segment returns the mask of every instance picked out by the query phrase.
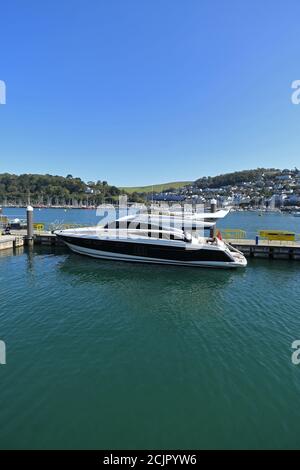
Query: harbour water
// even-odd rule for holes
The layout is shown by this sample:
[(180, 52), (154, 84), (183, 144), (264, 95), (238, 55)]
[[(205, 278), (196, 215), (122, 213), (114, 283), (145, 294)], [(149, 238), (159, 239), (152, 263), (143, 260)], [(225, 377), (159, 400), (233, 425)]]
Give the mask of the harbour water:
[[(250, 260), (246, 270), (229, 271), (132, 264), (97, 260), (81, 257), (63, 250), (35, 246), (32, 251), (23, 250), (13, 255), (6, 252), (0, 253), (0, 339), (6, 342), (7, 365), (0, 365), (0, 448), (100, 448), (192, 449), (207, 448), (300, 448), (300, 365), (294, 365), (291, 360), (293, 340), (300, 339), (300, 266), (298, 262), (279, 260)], [(222, 222), (225, 227), (246, 229), (252, 239), (257, 229), (279, 228), (300, 232), (300, 219), (278, 214), (232, 213)], [(73, 211), (35, 210), (35, 221), (96, 222), (94, 211)], [(3, 212), (20, 215), (20, 210), (10, 209)]]

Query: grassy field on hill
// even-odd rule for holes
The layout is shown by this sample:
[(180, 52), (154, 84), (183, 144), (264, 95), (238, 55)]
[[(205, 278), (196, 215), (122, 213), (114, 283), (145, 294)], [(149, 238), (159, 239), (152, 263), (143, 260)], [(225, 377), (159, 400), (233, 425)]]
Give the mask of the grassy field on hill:
[(147, 186), (135, 187), (122, 187), (118, 188), (124, 190), (128, 193), (130, 194), (134, 192), (140, 193), (144, 193), (159, 192), (173, 188), (177, 189), (190, 184), (193, 182), (189, 181), (183, 181), (181, 182), (173, 182), (161, 184), (156, 184)]

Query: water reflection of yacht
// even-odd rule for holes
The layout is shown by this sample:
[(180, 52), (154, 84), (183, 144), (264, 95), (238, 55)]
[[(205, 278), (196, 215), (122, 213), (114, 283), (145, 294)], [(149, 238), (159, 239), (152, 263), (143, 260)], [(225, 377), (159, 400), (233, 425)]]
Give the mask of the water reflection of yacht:
[(225, 287), (230, 283), (238, 276), (245, 276), (245, 270), (226, 270), (222, 269), (216, 270), (198, 270), (197, 277), (193, 274), (196, 271), (189, 269), (185, 270), (185, 275), (182, 277), (182, 268), (179, 266), (175, 266), (170, 269), (168, 265), (160, 265), (140, 264), (138, 270), (134, 263), (115, 262), (113, 263), (103, 263), (99, 270), (99, 260), (94, 258), (80, 257), (71, 252), (68, 256), (64, 256), (59, 264), (59, 269), (62, 273), (75, 279), (81, 283), (104, 285), (111, 285), (115, 288), (120, 284), (127, 292), (129, 288), (135, 289), (138, 283), (145, 282), (144, 286), (147, 286), (149, 281), (153, 282), (153, 273), (155, 273), (154, 279), (156, 284), (172, 286), (177, 293), (181, 292), (199, 292), (199, 287), (207, 290), (207, 296), (211, 291), (211, 286), (215, 289), (221, 289)]

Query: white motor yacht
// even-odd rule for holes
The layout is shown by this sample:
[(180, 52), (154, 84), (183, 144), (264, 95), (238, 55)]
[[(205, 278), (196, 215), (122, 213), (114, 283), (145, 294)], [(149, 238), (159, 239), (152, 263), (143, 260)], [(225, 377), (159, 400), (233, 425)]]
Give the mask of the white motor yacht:
[(120, 219), (114, 227), (110, 224), (104, 227), (98, 226), (94, 227), (59, 230), (54, 233), (75, 253), (108, 260), (129, 261), (183, 266), (229, 268), (246, 267), (247, 261), (243, 254), (218, 238), (204, 238), (176, 228), (166, 228), (141, 222), (135, 228), (125, 225)]

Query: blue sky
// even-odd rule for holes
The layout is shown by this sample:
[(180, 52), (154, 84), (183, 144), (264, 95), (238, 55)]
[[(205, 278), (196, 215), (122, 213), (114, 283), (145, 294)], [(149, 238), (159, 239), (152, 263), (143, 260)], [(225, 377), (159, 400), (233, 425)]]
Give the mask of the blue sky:
[(289, 167), (300, 166), (300, 107), (291, 103), (291, 82), (300, 78), (300, 2), (296, 0), (218, 0), (67, 0), (21, 1), (1, 2), (0, 53), (0, 79), (7, 83), (7, 104), (0, 106), (0, 172), (72, 174), (88, 180), (101, 179), (117, 185), (138, 185), (180, 180), (192, 180), (201, 176), (261, 166)]

